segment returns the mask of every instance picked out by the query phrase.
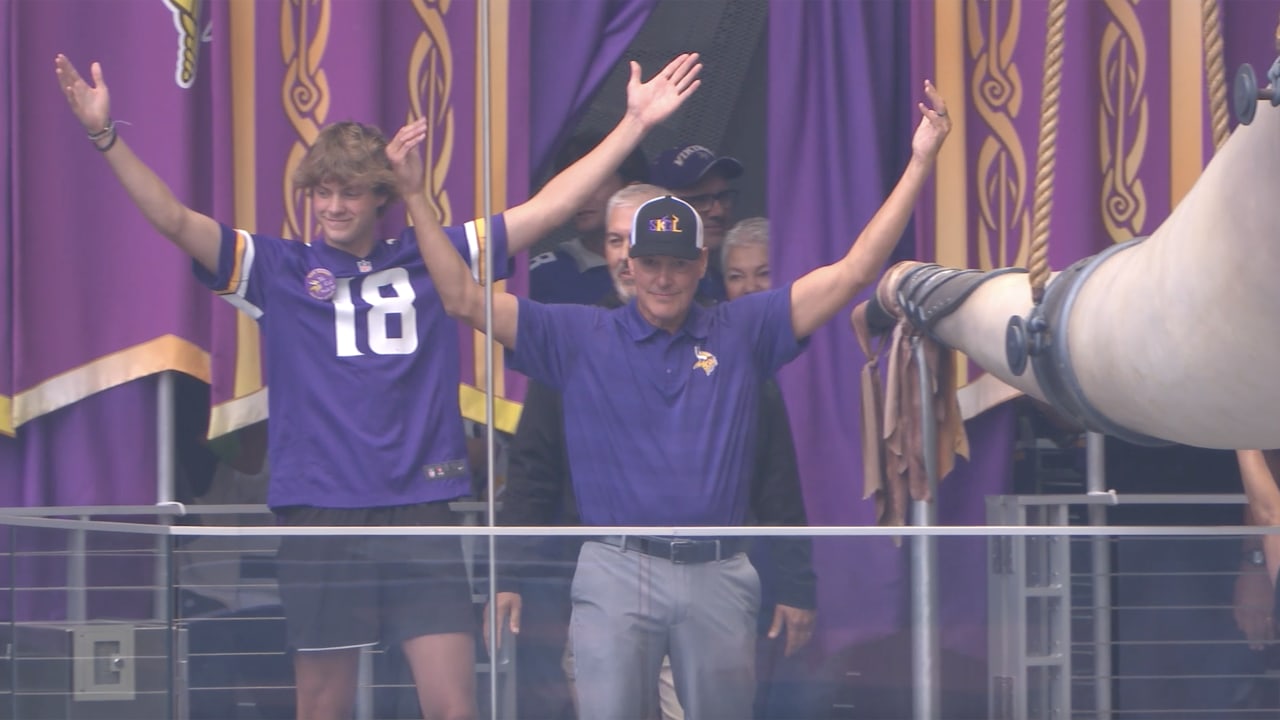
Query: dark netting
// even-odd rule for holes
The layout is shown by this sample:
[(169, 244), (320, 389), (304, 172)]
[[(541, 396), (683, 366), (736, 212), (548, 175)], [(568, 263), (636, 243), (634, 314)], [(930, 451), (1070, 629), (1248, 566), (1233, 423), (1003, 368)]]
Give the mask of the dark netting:
[[(674, 116), (647, 136), (642, 146), (650, 160), (669, 146), (686, 143), (698, 143), (740, 159), (748, 170), (739, 183), (742, 193), (738, 216), (764, 214), (764, 150), (765, 64), (767, 0), (664, 0), (658, 4), (618, 66), (614, 68), (584, 113), (575, 130), (609, 131), (617, 121), (625, 104), (625, 88), (629, 75), (628, 60), (638, 60), (648, 78), (678, 53), (693, 50), (702, 54), (702, 87)], [(536, 246), (534, 253), (547, 251), (571, 235), (561, 230), (547, 237)]]

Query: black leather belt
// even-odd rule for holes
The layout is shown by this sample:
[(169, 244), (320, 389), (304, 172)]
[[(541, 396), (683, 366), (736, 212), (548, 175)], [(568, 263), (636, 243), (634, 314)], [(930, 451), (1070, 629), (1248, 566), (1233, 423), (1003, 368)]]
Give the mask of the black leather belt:
[(729, 558), (746, 550), (748, 538), (742, 537), (710, 538), (679, 538), (652, 536), (601, 536), (593, 539), (626, 550), (634, 551), (668, 560), (676, 564), (693, 564), (711, 562)]

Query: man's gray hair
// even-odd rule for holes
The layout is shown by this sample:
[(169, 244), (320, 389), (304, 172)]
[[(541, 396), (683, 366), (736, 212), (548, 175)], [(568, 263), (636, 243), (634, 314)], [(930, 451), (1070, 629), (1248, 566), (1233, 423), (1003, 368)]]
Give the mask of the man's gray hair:
[(635, 208), (652, 199), (672, 194), (669, 190), (650, 184), (639, 183), (626, 186), (616, 192), (609, 198), (606, 208), (606, 216), (617, 207), (625, 206)]
[(753, 217), (739, 221), (727, 232), (721, 250), (721, 268), (725, 266), (730, 250), (735, 247), (752, 246), (762, 246), (767, 250), (769, 246), (769, 225), (766, 217)]

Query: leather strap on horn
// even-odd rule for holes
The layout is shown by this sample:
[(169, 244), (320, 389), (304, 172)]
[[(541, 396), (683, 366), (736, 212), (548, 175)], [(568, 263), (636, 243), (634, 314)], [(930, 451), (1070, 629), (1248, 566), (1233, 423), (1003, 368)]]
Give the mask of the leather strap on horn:
[[(878, 357), (885, 347), (873, 348), (867, 321), (868, 304), (862, 303), (854, 311), (850, 322), (868, 361), (862, 372), (862, 393), (864, 497), (875, 497), (878, 524), (888, 526), (906, 525), (908, 499), (927, 501), (931, 499), (924, 463), (922, 408), (925, 401), (933, 404), (937, 433), (938, 471), (940, 480), (954, 468), (956, 454), (968, 457), (968, 443), (957, 399), (954, 354), (903, 319), (898, 322), (888, 343), (887, 377), (882, 388)], [(926, 397), (922, 392), (916, 354), (913, 349), (916, 342), (924, 343), (926, 366), (933, 381)]]

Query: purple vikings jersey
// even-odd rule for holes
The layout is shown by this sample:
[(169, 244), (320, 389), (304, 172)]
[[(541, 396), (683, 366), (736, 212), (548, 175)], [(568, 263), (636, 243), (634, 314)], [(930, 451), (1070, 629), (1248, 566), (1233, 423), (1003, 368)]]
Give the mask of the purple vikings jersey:
[[(459, 405), (459, 326), (446, 313), (417, 248), (412, 227), (378, 244), (364, 260), (320, 242), (310, 244), (257, 235), (224, 226), (217, 275), (195, 264), (197, 278), (259, 323), (264, 344), (269, 413), (268, 452), (271, 468), (268, 504), (273, 508), (296, 505), (338, 508), (390, 506), (452, 499), (469, 493), (470, 477)], [(492, 239), (495, 277), (504, 277), (507, 265), (504, 217), (496, 216), (489, 234), (482, 219), (444, 230), (477, 277), (482, 277), (483, 243)]]
[(529, 265), (529, 297), (538, 302), (553, 304), (575, 304), (594, 305), (615, 292), (613, 281), (603, 257), (585, 248), (579, 240), (575, 239), (560, 244), (555, 251), (544, 253), (532, 258)]

